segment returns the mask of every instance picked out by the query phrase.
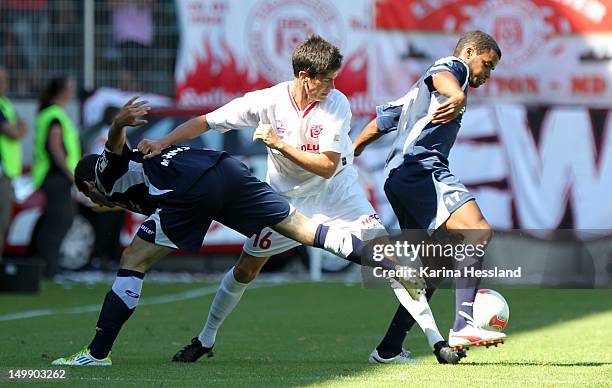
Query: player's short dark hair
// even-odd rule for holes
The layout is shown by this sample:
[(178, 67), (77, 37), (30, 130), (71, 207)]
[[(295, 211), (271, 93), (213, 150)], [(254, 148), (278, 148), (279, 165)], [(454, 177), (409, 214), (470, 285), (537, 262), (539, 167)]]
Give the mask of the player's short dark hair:
[(86, 193), (88, 188), (84, 185), (86, 181), (95, 181), (95, 172), (96, 164), (98, 159), (98, 155), (93, 154), (89, 154), (82, 158), (77, 164), (74, 174), (75, 184), (79, 191)]
[(296, 78), (300, 71), (305, 71), (310, 77), (314, 77), (334, 71), (339, 70), (341, 66), (343, 57), (338, 48), (318, 35), (310, 35), (307, 39), (302, 42), (294, 49), (292, 57), (292, 63), (294, 75)]
[(491, 35), (479, 30), (475, 30), (464, 33), (459, 40), (454, 50), (453, 56), (459, 56), (465, 47), (470, 46), (475, 48), (477, 54), (481, 54), (488, 51), (493, 50), (497, 53), (499, 59), (501, 60), (502, 53), (496, 41)]

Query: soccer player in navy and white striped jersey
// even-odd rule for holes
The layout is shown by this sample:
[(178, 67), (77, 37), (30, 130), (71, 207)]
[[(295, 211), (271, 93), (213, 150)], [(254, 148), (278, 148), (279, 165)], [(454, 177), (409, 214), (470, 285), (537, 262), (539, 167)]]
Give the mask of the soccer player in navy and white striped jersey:
[[(501, 51), (493, 38), (482, 31), (469, 31), (460, 38), (452, 56), (438, 59), (401, 99), (376, 107), (377, 117), (366, 126), (354, 144), (355, 155), (359, 155), (367, 145), (387, 133), (396, 132), (395, 140), (386, 162), (386, 175), (385, 192), (397, 216), (402, 229), (419, 229), (427, 231), (431, 235), (440, 230), (448, 232), (456, 239), (466, 244), (486, 245), (492, 236), (491, 229), (469, 191), (449, 170), (448, 157), (460, 127), (462, 115), (466, 107), (468, 86), (476, 88), (485, 83), (501, 58)], [(477, 279), (459, 279), (456, 290), (456, 318), (449, 335), (449, 345), (456, 348), (502, 342), (505, 334), (483, 330), (474, 326), (472, 308), (478, 284)], [(407, 311), (400, 305), (386, 336), (376, 350), (388, 357), (392, 357), (401, 351), (401, 345), (414, 321)], [(468, 265), (479, 268), (483, 261), (472, 258), (455, 262), (455, 268), (462, 270)]]

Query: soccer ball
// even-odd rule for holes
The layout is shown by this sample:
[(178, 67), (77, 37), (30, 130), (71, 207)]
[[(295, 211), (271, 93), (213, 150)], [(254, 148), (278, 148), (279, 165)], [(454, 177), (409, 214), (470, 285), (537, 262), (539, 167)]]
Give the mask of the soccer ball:
[(479, 289), (476, 295), (473, 306), (473, 315), (475, 326), (479, 327), (486, 330), (497, 331), (503, 331), (509, 320), (509, 308), (508, 304), (502, 295), (494, 290), (486, 289)]

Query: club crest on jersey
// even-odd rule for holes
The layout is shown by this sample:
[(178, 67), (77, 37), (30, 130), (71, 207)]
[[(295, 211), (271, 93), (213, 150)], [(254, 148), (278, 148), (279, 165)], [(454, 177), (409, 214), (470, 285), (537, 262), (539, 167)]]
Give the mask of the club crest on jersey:
[(283, 133), (287, 130), (286, 129), (284, 122), (277, 120), (276, 125), (276, 129), (278, 133)]
[(310, 134), (312, 138), (318, 138), (323, 129), (323, 126), (321, 125), (314, 125), (310, 126)]

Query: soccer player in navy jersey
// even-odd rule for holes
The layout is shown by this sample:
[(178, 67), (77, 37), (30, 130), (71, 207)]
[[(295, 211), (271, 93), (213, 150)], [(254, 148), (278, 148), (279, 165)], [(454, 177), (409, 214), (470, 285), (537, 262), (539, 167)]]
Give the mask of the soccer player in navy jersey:
[[(145, 273), (152, 264), (176, 248), (198, 252), (213, 219), (249, 237), (266, 226), (302, 244), (321, 248), (353, 262), (389, 270), (396, 270), (396, 263), (386, 258), (375, 263), (362, 253), (364, 243), (348, 231), (317, 224), (297, 211), (267, 184), (254, 177), (246, 165), (224, 152), (180, 146), (172, 146), (165, 149), (157, 156), (145, 159), (142, 153), (127, 147), (125, 133), (127, 126), (137, 126), (147, 122), (141, 118), (149, 111), (145, 101), (138, 101), (136, 96), (123, 106), (110, 128), (105, 149), (101, 155), (89, 155), (80, 160), (75, 170), (76, 187), (98, 205), (119, 206), (148, 216), (139, 229), (131, 244), (124, 250), (115, 282), (105, 298), (96, 327), (96, 333), (90, 344), (74, 355), (53, 361), (53, 365), (111, 366), (110, 350), (123, 324), (129, 319), (138, 303)], [(403, 285), (412, 283), (410, 279), (396, 279)]]
[[(501, 50), (491, 36), (481, 31), (471, 31), (464, 34), (458, 42), (452, 56), (437, 60), (411, 88), (404, 97), (376, 108), (377, 117), (366, 126), (354, 144), (356, 156), (368, 145), (385, 134), (396, 131), (396, 138), (387, 159), (385, 170), (385, 192), (397, 216), (402, 229), (420, 229), (428, 232), (432, 237), (436, 231), (447, 232), (457, 241), (463, 244), (486, 246), (492, 236), (492, 230), (482, 214), (473, 196), (467, 189), (449, 170), (448, 155), (458, 133), (467, 101), (467, 86), (477, 88), (485, 83), (501, 58)], [(478, 286), (478, 279), (457, 279), (456, 292), (456, 317), (449, 335), (449, 345), (456, 348), (501, 343), (506, 337), (504, 333), (489, 331), (473, 326), (473, 304)], [(400, 353), (407, 332), (415, 321), (403, 307), (399, 306), (385, 337), (376, 349), (381, 357), (391, 359)], [(482, 261), (474, 256), (461, 261), (455, 260), (455, 268), (463, 271), (467, 265), (477, 269), (482, 267)], [(426, 296), (431, 297), (433, 290), (429, 289)]]

